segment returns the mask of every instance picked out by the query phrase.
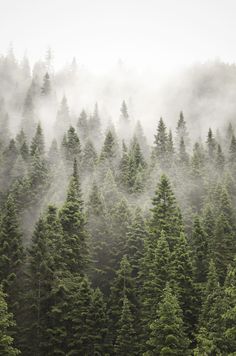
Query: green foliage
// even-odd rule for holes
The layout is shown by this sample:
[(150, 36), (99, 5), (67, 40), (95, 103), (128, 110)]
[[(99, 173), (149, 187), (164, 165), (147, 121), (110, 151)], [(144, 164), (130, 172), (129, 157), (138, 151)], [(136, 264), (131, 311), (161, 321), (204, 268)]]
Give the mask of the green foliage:
[(227, 352), (227, 354), (233, 354), (236, 349), (236, 270), (235, 266), (229, 266), (228, 269), (225, 283), (224, 288), (224, 306), (225, 310), (223, 312), (222, 316), (224, 323), (224, 335)]
[(142, 330), (142, 337), (144, 341), (148, 339), (148, 335), (146, 326), (155, 320), (156, 315), (155, 313), (159, 302), (160, 302), (164, 288), (171, 275), (170, 272), (170, 254), (169, 247), (165, 233), (162, 231), (161, 235), (156, 244), (155, 249), (147, 239), (145, 242), (144, 256), (141, 263), (141, 268), (139, 277), (140, 281), (141, 287), (139, 292), (141, 301)]
[(15, 356), (20, 354), (20, 351), (16, 349), (13, 345), (13, 339), (10, 335), (10, 330), (15, 324), (12, 317), (12, 314), (8, 312), (8, 308), (6, 300), (6, 296), (3, 292), (1, 287), (0, 289), (0, 354), (6, 356)]
[(182, 312), (177, 299), (173, 292), (168, 284), (164, 290), (162, 300), (159, 304), (158, 308), (156, 312), (156, 317), (154, 321), (150, 324), (151, 333), (150, 331), (150, 337), (147, 343), (150, 350), (144, 354), (148, 356), (155, 355), (189, 355), (189, 347), (190, 341), (186, 335), (183, 321)]
[(70, 181), (67, 193), (67, 197), (65, 202), (60, 211), (60, 220), (62, 225), (63, 231), (63, 251), (64, 261), (68, 271), (76, 273), (83, 273), (84, 271), (88, 255), (87, 248), (87, 233), (85, 227), (85, 218), (83, 210), (83, 204), (81, 195), (80, 186), (77, 170), (77, 163), (75, 159), (73, 174)]
[(9, 195), (5, 204), (1, 219), (0, 228), (0, 281), (3, 286), (4, 290), (8, 295), (8, 300), (10, 304), (10, 309), (17, 313), (19, 307), (19, 299), (21, 288), (21, 281), (24, 258), (24, 253), (22, 241), (22, 235), (19, 224), (17, 211), (16, 209), (15, 202), (12, 196), (13, 195)]
[(173, 249), (176, 239), (179, 235), (182, 230), (182, 220), (177, 206), (175, 197), (170, 185), (168, 178), (164, 175), (162, 175), (159, 183), (155, 192), (154, 197), (152, 201), (153, 208), (151, 209), (152, 215), (150, 222), (150, 229), (151, 233), (155, 239), (159, 237), (162, 230), (165, 232), (171, 249)]
[(137, 339), (134, 328), (134, 319), (132, 315), (130, 304), (128, 299), (125, 294), (123, 299), (123, 303), (120, 320), (119, 319), (118, 325), (117, 336), (114, 347), (115, 355), (124, 356), (128, 355), (133, 356), (137, 355)]
[(176, 296), (177, 296), (181, 307), (183, 311), (184, 320), (189, 332), (193, 331), (196, 321), (196, 292), (193, 279), (193, 271), (190, 248), (187, 241), (185, 236), (182, 232), (177, 241), (173, 251), (170, 258), (171, 262), (171, 282), (175, 289)]
[(193, 258), (194, 278), (195, 282), (199, 283), (203, 283), (206, 282), (208, 269), (208, 250), (207, 239), (205, 234), (203, 230), (202, 224), (198, 216), (197, 215), (194, 221), (192, 240)]
[(162, 118), (160, 118), (157, 129), (157, 132), (155, 136), (155, 142), (154, 140), (155, 145), (154, 150), (156, 157), (159, 159), (160, 163), (163, 163), (166, 157), (167, 150), (168, 138), (166, 130), (166, 127)]

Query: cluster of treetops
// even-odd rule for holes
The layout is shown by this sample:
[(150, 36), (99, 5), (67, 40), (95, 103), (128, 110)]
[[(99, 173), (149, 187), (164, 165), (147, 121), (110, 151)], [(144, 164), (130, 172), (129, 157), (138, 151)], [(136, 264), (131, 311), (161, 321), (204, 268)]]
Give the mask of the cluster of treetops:
[[(82, 111), (75, 126), (68, 126), (69, 109), (65, 97), (59, 109), (55, 126), (55, 137), (49, 149), (45, 148), (44, 133), (40, 124), (36, 126), (32, 117), (34, 99), (31, 92), (26, 97), (24, 120), (27, 116), (28, 134), (22, 128), (14, 139), (9, 136), (3, 100), (1, 106), (0, 120), (6, 133), (1, 135), (0, 158), (1, 216), (0, 225), (0, 355), (48, 356), (53, 355), (75, 356), (196, 355), (236, 355), (236, 221), (235, 217), (236, 199), (236, 140), (232, 124), (216, 133), (209, 129), (206, 139), (195, 143), (189, 135), (183, 113), (179, 117), (175, 134), (168, 131), (163, 119), (159, 120), (152, 147), (148, 145), (139, 122), (132, 132), (126, 102), (122, 103), (118, 132), (111, 124), (103, 135), (97, 104), (92, 116)], [(41, 93), (42, 97), (50, 93), (50, 78), (46, 73)]]

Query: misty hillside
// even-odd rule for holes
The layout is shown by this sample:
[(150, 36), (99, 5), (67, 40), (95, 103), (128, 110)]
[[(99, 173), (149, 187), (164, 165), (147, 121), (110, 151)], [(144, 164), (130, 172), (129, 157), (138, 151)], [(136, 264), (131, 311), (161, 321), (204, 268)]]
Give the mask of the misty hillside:
[(122, 62), (106, 74), (95, 75), (74, 60), (62, 69), (55, 70), (51, 50), (47, 51), (46, 57), (30, 66), (27, 57), (17, 61), (12, 49), (0, 59), (0, 355), (49, 356), (83, 356), (234, 355), (236, 351), (236, 140), (235, 132), (236, 102), (236, 66), (215, 61), (194, 66), (167, 76), (129, 70)]

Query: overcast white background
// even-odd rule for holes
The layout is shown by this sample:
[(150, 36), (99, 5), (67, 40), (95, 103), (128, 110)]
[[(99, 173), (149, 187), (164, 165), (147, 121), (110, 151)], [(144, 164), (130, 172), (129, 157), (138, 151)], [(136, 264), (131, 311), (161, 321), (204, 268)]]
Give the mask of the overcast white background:
[(31, 60), (44, 56), (47, 47), (51, 46), (54, 53), (56, 67), (60, 66), (69, 61), (75, 56), (79, 63), (83, 64), (95, 71), (105, 70), (115, 64), (120, 57), (129, 65), (138, 68), (169, 68), (189, 64), (196, 61), (204, 61), (218, 57), (227, 62), (233, 62), (236, 58), (236, 0), (88, 0), (0, 0), (0, 53), (5, 53), (11, 42), (17, 55), (23, 56), (25, 49)]

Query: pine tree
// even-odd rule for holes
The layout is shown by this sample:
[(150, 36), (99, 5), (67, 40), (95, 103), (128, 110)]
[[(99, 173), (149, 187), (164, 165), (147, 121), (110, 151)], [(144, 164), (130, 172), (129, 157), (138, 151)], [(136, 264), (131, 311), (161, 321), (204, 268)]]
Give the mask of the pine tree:
[(234, 237), (232, 229), (229, 222), (222, 213), (218, 218), (216, 222), (215, 233), (215, 242), (213, 255), (216, 266), (219, 276), (220, 282), (223, 283), (225, 278), (228, 264), (232, 263), (235, 249), (234, 244)]
[(10, 187), (11, 183), (13, 182), (14, 176), (14, 166), (16, 163), (19, 156), (19, 154), (17, 150), (16, 144), (14, 139), (11, 139), (8, 146), (2, 153), (0, 171), (0, 181), (2, 192), (6, 192)]
[(134, 135), (137, 139), (143, 153), (145, 158), (147, 158), (149, 154), (149, 148), (146, 137), (145, 137), (142, 126), (139, 120), (138, 120), (135, 127), (134, 131)]
[(191, 161), (192, 169), (192, 174), (194, 178), (201, 178), (203, 174), (205, 158), (204, 155), (201, 145), (198, 142), (194, 144), (193, 153)]
[(119, 181), (123, 187), (127, 189), (129, 184), (129, 156), (127, 147), (124, 141), (122, 143), (122, 156), (119, 165)]
[(128, 182), (127, 182), (131, 192), (136, 190), (135, 189), (135, 184), (137, 177), (137, 175), (141, 172), (143, 172), (146, 166), (146, 162), (145, 161), (138, 142), (136, 137), (134, 137), (131, 143), (128, 155)]
[(189, 162), (189, 156), (186, 151), (185, 143), (183, 138), (182, 137), (179, 145), (179, 163), (182, 165), (187, 165)]
[(39, 154), (38, 150), (37, 149), (34, 155), (30, 164), (28, 176), (28, 181), (30, 192), (29, 191), (30, 199), (33, 201), (40, 199), (42, 195), (46, 190), (47, 185), (49, 181), (49, 173), (45, 159)]
[(233, 133), (230, 146), (229, 151), (229, 159), (230, 163), (235, 163), (236, 159), (236, 139), (234, 135)]
[(87, 355), (92, 355), (92, 350), (95, 348), (92, 342), (93, 338), (93, 333), (92, 326), (95, 321), (94, 315), (91, 315), (91, 308), (92, 290), (88, 281), (86, 278), (73, 275), (69, 273), (64, 276), (58, 275), (54, 282), (52, 290), (52, 296), (54, 303), (49, 314), (51, 325), (47, 330), (48, 336), (48, 341), (50, 346), (50, 350), (53, 355), (76, 355), (80, 356)]
[(188, 332), (192, 332), (194, 329), (196, 321), (197, 308), (196, 307), (196, 290), (194, 285), (193, 276), (193, 269), (192, 265), (191, 254), (189, 246), (184, 234), (182, 233), (177, 241), (173, 251), (170, 258), (171, 262), (171, 281), (174, 287), (181, 307), (183, 312), (184, 320), (188, 329)]
[(114, 347), (115, 355), (120, 356), (124, 356), (128, 355), (133, 356), (137, 355), (137, 337), (134, 328), (134, 320), (131, 309), (129, 301), (126, 295), (125, 295), (123, 299), (123, 303), (120, 320), (119, 319), (117, 330), (117, 335)]
[(165, 233), (162, 231), (160, 238), (159, 238), (155, 247), (153, 247), (147, 239), (145, 242), (144, 258), (141, 261), (141, 268), (139, 276), (141, 287), (139, 292), (141, 300), (142, 306), (141, 312), (142, 318), (142, 334), (143, 332), (142, 340), (145, 342), (148, 338), (148, 331), (145, 326), (149, 325), (154, 319), (156, 314), (155, 313), (159, 302), (160, 302), (163, 290), (167, 282), (170, 278), (171, 274), (170, 273), (170, 254), (169, 247)]
[(127, 244), (126, 249), (128, 258), (130, 262), (132, 269), (132, 274), (134, 278), (137, 278), (140, 270), (140, 263), (142, 256), (143, 258), (144, 250), (144, 243), (148, 236), (148, 233), (146, 223), (142, 215), (142, 212), (140, 208), (136, 208), (134, 216), (132, 222), (128, 229), (127, 238)]
[(20, 354), (20, 351), (16, 349), (13, 345), (13, 339), (10, 335), (10, 329), (15, 326), (15, 323), (14, 323), (12, 314), (8, 312), (8, 308), (6, 300), (6, 296), (3, 292), (2, 287), (0, 289), (0, 354), (6, 356), (15, 356)]
[(170, 168), (172, 166), (175, 152), (173, 140), (172, 132), (170, 129), (168, 134), (167, 141), (167, 158), (168, 162), (167, 163), (167, 167)]
[(29, 347), (29, 352), (33, 354), (43, 355), (47, 352), (46, 343), (47, 334), (46, 331), (49, 325), (48, 313), (49, 313), (51, 303), (52, 303), (50, 299), (51, 295), (52, 282), (54, 277), (54, 264), (52, 252), (50, 248), (50, 241), (48, 238), (45, 223), (43, 218), (40, 218), (36, 225), (32, 240), (32, 244), (29, 251), (27, 291), (28, 291), (27, 300), (29, 311), (29, 317), (28, 315), (26, 334)]
[(89, 135), (89, 130), (88, 123), (87, 114), (84, 109), (82, 111), (79, 117), (77, 124), (78, 131), (79, 137), (80, 138), (82, 142), (84, 142), (88, 139)]
[(21, 290), (20, 286), (21, 286), (22, 271), (24, 258), (24, 252), (22, 242), (22, 236), (19, 225), (18, 216), (14, 200), (12, 196), (13, 195), (9, 195), (5, 204), (2, 214), (0, 228), (1, 228), (0, 237), (0, 281), (8, 295), (8, 299), (11, 309), (16, 313), (19, 307), (19, 297)]
[(177, 146), (180, 146), (182, 140), (188, 147), (189, 143), (189, 135), (187, 129), (186, 122), (184, 118), (183, 112), (181, 110), (179, 118), (177, 125), (176, 131), (177, 135)]
[(108, 169), (105, 176), (102, 187), (101, 191), (104, 198), (104, 200), (107, 212), (111, 212), (111, 209), (114, 209), (114, 201), (116, 201), (120, 199), (120, 194), (119, 194), (117, 185), (115, 181), (114, 175), (110, 168)]
[(70, 281), (71, 285), (69, 294), (71, 298), (69, 300), (70, 304), (68, 313), (66, 317), (70, 323), (71, 327), (71, 334), (68, 339), (67, 343), (69, 348), (68, 356), (77, 355), (79, 356), (90, 355), (92, 354), (93, 346), (92, 342), (93, 338), (93, 334), (92, 325), (94, 322), (95, 315), (91, 313), (92, 294), (92, 290), (89, 283), (87, 279), (83, 277), (82, 279), (75, 277)]
[(206, 235), (208, 250), (208, 263), (210, 259), (213, 258), (213, 254), (215, 246), (215, 218), (211, 204), (207, 203), (203, 211), (203, 215), (202, 222), (204, 233)]
[(166, 233), (171, 251), (173, 247), (177, 238), (182, 230), (182, 221), (179, 210), (177, 206), (175, 197), (172, 191), (168, 178), (164, 175), (162, 175), (159, 183), (155, 192), (155, 195), (152, 201), (153, 208), (151, 209), (152, 215), (150, 222), (150, 229), (151, 233), (155, 239), (159, 237), (162, 230)]
[(196, 336), (196, 342), (197, 344), (194, 350), (194, 356), (204, 356), (213, 355), (214, 349), (214, 344), (211, 338), (211, 337), (206, 329), (207, 328), (201, 327)]
[(94, 171), (96, 163), (97, 163), (97, 153), (91, 140), (87, 141), (84, 147), (82, 154), (82, 167), (84, 172), (86, 173), (90, 173), (90, 174)]
[[(203, 300), (202, 309), (199, 321), (200, 328), (205, 328), (207, 335), (207, 339), (211, 340), (211, 347), (213, 350), (213, 354), (220, 355), (220, 348), (222, 344), (222, 313), (223, 309), (222, 300), (222, 292), (218, 281), (218, 277), (215, 265), (212, 259), (209, 265), (209, 269), (206, 287), (205, 290), (205, 295)], [(201, 333), (201, 329), (200, 329), (199, 333)]]
[(207, 141), (208, 155), (210, 160), (214, 157), (216, 148), (216, 144), (215, 139), (213, 136), (213, 131), (212, 133), (211, 127), (208, 132)]
[(104, 293), (108, 294), (109, 285), (110, 279), (110, 272), (108, 268), (109, 263), (110, 259), (110, 235), (108, 231), (108, 223), (106, 218), (106, 214), (104, 200), (100, 190), (95, 182), (93, 182), (87, 205), (87, 228), (89, 233), (91, 237), (90, 242), (90, 253), (92, 262), (91, 267), (92, 271), (91, 274), (91, 278), (93, 286), (99, 287)]
[(123, 198), (117, 202), (112, 209), (110, 213), (110, 217), (111, 221), (110, 226), (111, 230), (110, 231), (110, 237), (112, 241), (112, 244), (110, 248), (112, 268), (114, 269), (118, 268), (118, 267), (123, 255), (127, 253), (127, 235), (129, 227), (131, 224), (131, 213), (130, 208), (126, 199)]
[(219, 173), (222, 173), (224, 169), (225, 163), (225, 158), (220, 145), (218, 143), (217, 147), (216, 160), (216, 167)]
[(224, 302), (225, 310), (223, 311), (222, 318), (223, 318), (225, 331), (224, 332), (224, 341), (226, 346), (227, 354), (231, 355), (235, 352), (236, 348), (236, 270), (235, 266), (229, 265), (228, 269), (225, 283), (224, 288)]
[(186, 335), (184, 325), (182, 313), (180, 306), (176, 297), (168, 284), (164, 290), (162, 300), (159, 304), (158, 308), (156, 312), (156, 318), (150, 325), (151, 332), (150, 337), (147, 343), (150, 351), (144, 354), (148, 356), (155, 355), (189, 355), (189, 347), (190, 341)]
[(125, 255), (120, 262), (120, 268), (116, 271), (116, 275), (112, 283), (109, 304), (109, 314), (111, 322), (111, 326), (113, 333), (113, 337), (114, 337), (118, 322), (121, 317), (121, 314), (124, 297), (125, 296), (127, 297), (130, 303), (130, 306), (133, 313), (136, 311), (137, 305), (137, 298), (135, 288), (135, 282), (132, 277), (132, 270), (129, 261)]
[(68, 270), (72, 273), (79, 273), (83, 274), (86, 265), (87, 257), (87, 233), (85, 229), (85, 219), (83, 209), (83, 204), (81, 195), (80, 186), (77, 169), (77, 163), (75, 159), (74, 164), (73, 174), (70, 181), (66, 200), (60, 211), (60, 219), (62, 226), (64, 235), (63, 240), (63, 247), (64, 261), (66, 265)]
[(115, 139), (111, 131), (109, 130), (106, 135), (104, 143), (102, 148), (100, 157), (100, 161), (106, 161), (106, 160), (110, 161), (115, 158), (116, 154), (116, 144)]
[(38, 123), (36, 131), (34, 136), (32, 140), (30, 150), (31, 156), (34, 156), (36, 152), (41, 156), (42, 155), (44, 155), (45, 144), (44, 143), (44, 138), (42, 130), (41, 125), (42, 124)]
[(206, 282), (208, 269), (208, 251), (207, 240), (204, 232), (202, 226), (199, 216), (196, 216), (194, 220), (192, 239), (193, 258), (194, 278), (195, 282), (202, 284), (202, 283)]
[(104, 300), (103, 295), (98, 288), (92, 293), (91, 304), (91, 308), (90, 312), (92, 316), (91, 325), (92, 343), (91, 354), (94, 355), (101, 355), (99, 356), (106, 355), (109, 351), (110, 347), (108, 335), (109, 334), (108, 325), (108, 319), (106, 307), (106, 304)]
[(154, 143), (155, 143), (154, 150), (156, 157), (159, 159), (160, 163), (164, 162), (166, 158), (167, 150), (168, 138), (166, 130), (166, 127), (162, 118), (160, 118), (158, 125), (157, 132), (155, 136), (155, 140)]
[(74, 127), (70, 126), (70, 128), (68, 129), (64, 145), (64, 151), (66, 160), (70, 163), (74, 161), (75, 157), (77, 159), (80, 159), (81, 151), (81, 147), (79, 138), (76, 132)]

